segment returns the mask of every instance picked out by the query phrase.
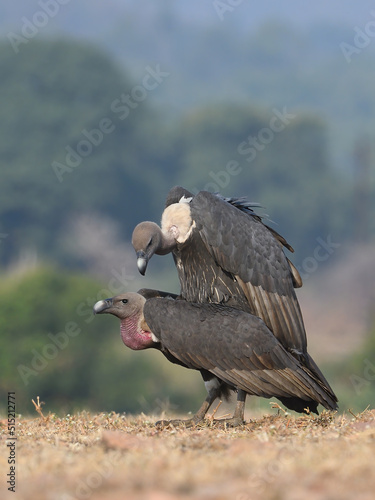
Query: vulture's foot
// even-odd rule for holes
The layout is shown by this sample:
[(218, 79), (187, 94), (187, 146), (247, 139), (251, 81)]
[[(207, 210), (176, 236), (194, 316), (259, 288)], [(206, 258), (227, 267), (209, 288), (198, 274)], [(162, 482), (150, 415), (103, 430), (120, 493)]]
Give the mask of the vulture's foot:
[(214, 423), (218, 423), (227, 427), (236, 427), (241, 426), (245, 424), (244, 415), (245, 406), (246, 394), (243, 390), (239, 389), (237, 395), (237, 401), (235, 411), (231, 418), (220, 419), (214, 420)]
[(238, 427), (243, 425), (246, 423), (243, 418), (242, 416), (234, 416), (230, 418), (217, 419), (213, 420), (214, 425), (220, 424), (226, 427)]
[(196, 416), (193, 417), (189, 419), (183, 419), (163, 420), (157, 421), (155, 425), (156, 426), (160, 428), (165, 428), (170, 426), (173, 427), (184, 427), (188, 428), (195, 427), (198, 423), (202, 422), (203, 418), (196, 418)]

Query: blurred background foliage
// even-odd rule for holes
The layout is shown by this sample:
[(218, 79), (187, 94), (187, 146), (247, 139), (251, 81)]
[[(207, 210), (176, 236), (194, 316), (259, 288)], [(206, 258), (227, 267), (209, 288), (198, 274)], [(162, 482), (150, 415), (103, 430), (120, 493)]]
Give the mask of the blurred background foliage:
[[(37, 394), (48, 403), (48, 409), (61, 412), (89, 408), (98, 411), (106, 410), (135, 412), (144, 411), (159, 412), (170, 407), (192, 407), (205, 389), (199, 385), (199, 373), (177, 380), (173, 376), (173, 368), (158, 351), (132, 352), (123, 345), (120, 336), (119, 320), (110, 316), (94, 318), (92, 307), (98, 298), (96, 292), (105, 292), (100, 282), (82, 273), (65, 273), (50, 267), (42, 267), (18, 276), (12, 276), (2, 280), (0, 287), (0, 321), (2, 336), (0, 359), (2, 373), (1, 388), (4, 393), (9, 390), (16, 391), (18, 411), (28, 407), (31, 400)], [(168, 397), (173, 401), (169, 406)]]
[[(215, 9), (193, 2), (187, 8), (165, 1), (156, 6), (148, 1), (109, 2), (105, 10), (99, 1), (60, 5), (58, 14), (14, 51), (8, 34), (22, 35), (23, 15), (31, 21), (41, 5), (21, 0), (17, 8), (2, 7), (0, 51), (0, 323), (1, 391), (16, 390), (19, 412), (31, 411), (30, 399), (39, 395), (53, 411), (71, 411), (77, 408), (134, 412), (173, 409), (180, 411), (195, 410), (204, 392), (198, 375), (168, 364), (158, 352), (130, 352), (117, 336), (119, 325), (115, 318), (90, 316), (93, 303), (104, 296), (148, 286), (178, 292), (178, 285), (171, 259), (156, 258), (151, 262), (147, 279), (138, 278), (130, 238), (134, 226), (142, 220), (159, 220), (167, 191), (177, 183), (195, 192), (202, 189), (246, 197), (264, 207), (261, 211), (297, 250), (292, 261), (301, 268), (314, 255), (318, 239), (333, 238), (345, 253), (354, 243), (373, 248), (375, 227), (374, 138), (374, 47), (372, 39), (348, 64), (339, 45), (344, 41), (353, 44), (353, 11), (358, 13), (357, 25), (365, 26), (372, 18), (363, 0), (345, 18), (335, 19), (333, 5), (322, 7), (327, 18), (306, 21), (293, 1), (282, 17), (275, 2), (273, 17), (258, 7), (239, 6), (221, 21)], [(363, 359), (375, 360), (373, 326), (371, 320), (353, 350), (325, 365), (344, 407), (361, 408), (375, 402), (370, 367), (359, 391), (350, 375), (364, 376)], [(32, 368), (34, 357), (73, 321), (80, 332), (39, 371)], [(88, 154), (77, 159), (80, 141), (87, 140), (85, 133), (98, 129), (104, 118), (112, 125)], [(162, 74), (154, 89), (140, 89), (149, 71)], [(122, 118), (114, 103), (130, 95), (127, 116)], [(288, 117), (280, 131), (269, 131), (273, 119), (283, 113)], [(332, 259), (319, 262), (317, 277), (326, 273)], [(56, 175), (55, 162), (68, 167)], [(37, 373), (21, 376), (22, 366)], [(373, 299), (375, 288), (368, 288)]]

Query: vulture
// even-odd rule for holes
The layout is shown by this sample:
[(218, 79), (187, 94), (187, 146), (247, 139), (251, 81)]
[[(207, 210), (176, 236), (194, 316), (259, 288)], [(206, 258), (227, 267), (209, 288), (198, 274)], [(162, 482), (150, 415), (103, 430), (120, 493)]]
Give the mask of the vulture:
[[(255, 205), (242, 198), (228, 198), (202, 190), (195, 195), (177, 185), (168, 194), (160, 226), (150, 221), (142, 222), (135, 227), (132, 237), (132, 243), (136, 253), (138, 270), (144, 275), (149, 261), (154, 254), (161, 255), (172, 253), (179, 277), (182, 298), (191, 303), (212, 303), (237, 309), (261, 319), (269, 331), (288, 353), (324, 385), (330, 394), (331, 400), (337, 402), (337, 398), (321, 371), (307, 351), (307, 341), (302, 315), (294, 289), (302, 286), (302, 281), (298, 271), (284, 253), (284, 249), (294, 251), (285, 239), (273, 229), (264, 223), (262, 219), (253, 209)], [(238, 407), (243, 408), (242, 400), (245, 396), (238, 391)], [(232, 336), (237, 332), (231, 328)], [(236, 415), (242, 410), (236, 408)]]
[[(232, 307), (217, 303), (193, 303), (155, 291), (141, 290), (139, 293), (130, 292), (97, 302), (94, 307), (94, 314), (109, 313), (121, 319), (120, 331), (123, 342), (131, 349), (138, 350), (153, 348), (160, 350), (169, 361), (191, 369), (199, 370), (205, 382), (208, 394), (202, 406), (190, 421), (171, 421), (175, 423), (183, 422), (188, 426), (194, 425), (203, 419), (210, 406), (216, 398), (226, 396), (234, 389), (241, 395), (242, 407), (236, 406), (238, 423), (243, 423), (243, 408), (246, 394), (256, 395), (266, 398), (277, 397), (286, 407), (302, 412), (307, 408), (315, 412), (319, 403), (328, 409), (336, 409), (336, 400), (331, 391), (317, 375), (302, 363), (285, 348), (259, 317)], [(234, 419), (228, 419), (232, 425)]]

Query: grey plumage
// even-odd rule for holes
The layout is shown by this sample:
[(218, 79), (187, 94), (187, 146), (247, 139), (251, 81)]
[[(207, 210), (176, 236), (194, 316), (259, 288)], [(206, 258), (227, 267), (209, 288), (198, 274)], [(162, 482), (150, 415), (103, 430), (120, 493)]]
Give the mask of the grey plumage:
[(319, 403), (330, 410), (337, 407), (328, 387), (308, 369), (286, 351), (260, 318), (231, 307), (215, 304), (198, 304), (170, 298), (160, 297), (160, 292), (142, 291), (145, 295), (152, 297), (145, 300), (137, 294), (129, 293), (99, 302), (93, 307), (96, 313), (108, 312), (115, 315), (125, 322), (129, 319), (127, 340), (139, 334), (135, 325), (141, 325), (145, 333), (152, 332), (154, 340), (150, 341), (150, 334), (143, 337), (144, 346), (159, 349), (170, 361), (201, 372), (204, 380), (210, 380), (210, 374), (217, 377), (221, 385), (215, 393), (215, 397), (226, 393), (228, 389), (241, 390), (247, 393), (267, 398), (277, 397), (289, 408), (301, 411), (308, 407), (315, 412)]
[(267, 398), (278, 397), (288, 408), (295, 409), (294, 400), (300, 399), (300, 411), (307, 407), (316, 412), (317, 402), (331, 410), (336, 408), (336, 402), (329, 388), (312, 372), (284, 348), (260, 318), (231, 307), (215, 304), (200, 304), (154, 298), (146, 301), (144, 309), (145, 320), (166, 350), (190, 368), (207, 370), (235, 389), (242, 389), (247, 393)]

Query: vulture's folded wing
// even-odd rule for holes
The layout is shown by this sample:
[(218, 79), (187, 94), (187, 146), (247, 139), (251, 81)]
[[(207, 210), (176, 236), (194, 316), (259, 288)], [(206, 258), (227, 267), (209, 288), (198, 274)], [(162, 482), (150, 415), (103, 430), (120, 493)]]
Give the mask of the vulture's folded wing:
[(169, 292), (162, 291), (154, 289), (142, 288), (137, 291), (137, 293), (143, 296), (146, 300), (152, 298), (160, 297), (161, 298), (168, 298), (177, 299), (179, 296), (176, 294)]
[(260, 218), (254, 214), (238, 209), (234, 204), (208, 192), (201, 191), (193, 199), (190, 204), (192, 218), (206, 247), (217, 263), (225, 272), (229, 273), (240, 283), (254, 314), (260, 317), (286, 349), (303, 354), (306, 350), (306, 336), (301, 313), (293, 286), (298, 278), (298, 272), (293, 268), (283, 252), (283, 238), (263, 224)]
[(288, 352), (283, 347), (260, 318), (236, 309), (218, 304), (193, 304), (182, 300), (178, 301), (156, 298), (147, 301), (144, 308), (145, 319), (156, 337), (162, 342), (163, 346), (185, 365), (197, 369), (206, 369), (233, 387), (245, 390), (247, 393), (265, 397), (276, 397), (285, 398), (296, 397), (307, 401), (315, 401), (330, 409), (336, 408), (336, 398), (331, 389), (321, 380), (300, 363)]
[(173, 186), (175, 187), (171, 188), (167, 195), (165, 204), (165, 208), (171, 205), (171, 204), (178, 203), (180, 202), (181, 198), (190, 199), (194, 197), (193, 193), (180, 186)]

